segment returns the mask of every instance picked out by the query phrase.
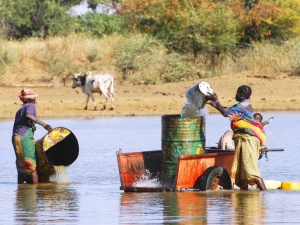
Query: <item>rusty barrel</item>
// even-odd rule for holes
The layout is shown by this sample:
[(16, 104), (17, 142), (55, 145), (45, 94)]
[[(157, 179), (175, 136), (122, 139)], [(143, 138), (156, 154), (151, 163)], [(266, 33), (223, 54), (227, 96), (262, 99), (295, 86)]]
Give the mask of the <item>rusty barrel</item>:
[(45, 182), (49, 181), (50, 175), (54, 174), (55, 170), (55, 166), (68, 166), (72, 164), (77, 158), (79, 154), (79, 147), (78, 142), (76, 137), (69, 129), (62, 127), (57, 127), (40, 139), (36, 141), (35, 146), (36, 146), (37, 162), (37, 169), (39, 180), (39, 182)]
[(177, 163), (178, 158), (182, 155), (186, 155), (205, 154), (205, 117), (184, 117), (184, 118), (179, 115), (163, 115), (161, 120), (162, 122), (162, 142), (161, 142), (163, 157), (162, 176), (162, 180), (164, 185), (173, 185), (175, 178)]

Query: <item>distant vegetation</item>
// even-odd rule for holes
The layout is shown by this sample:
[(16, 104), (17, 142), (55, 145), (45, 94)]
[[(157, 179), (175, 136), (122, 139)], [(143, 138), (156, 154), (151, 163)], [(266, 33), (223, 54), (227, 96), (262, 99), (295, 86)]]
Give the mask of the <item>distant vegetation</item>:
[[(203, 0), (176, 1), (162, 0), (140, 0), (106, 1), (92, 0), (88, 1), (89, 7), (94, 11), (81, 16), (71, 16), (70, 7), (80, 3), (80, 0), (67, 1), (33, 0), (29, 1), (13, 0), (0, 3), (0, 33), (2, 37), (0, 41), (0, 66), (1, 84), (10, 85), (14, 83), (31, 82), (50, 82), (54, 77), (64, 81), (70, 74), (90, 70), (101, 72), (111, 72), (119, 81), (126, 80), (136, 84), (152, 84), (168, 82), (175, 82), (211, 76), (241, 73), (247, 75), (265, 77), (273, 77), (285, 75), (300, 76), (300, 2), (292, 0), (228, 0), (223, 1)], [(107, 8), (115, 9), (115, 14), (97, 13), (96, 8), (101, 2)]]

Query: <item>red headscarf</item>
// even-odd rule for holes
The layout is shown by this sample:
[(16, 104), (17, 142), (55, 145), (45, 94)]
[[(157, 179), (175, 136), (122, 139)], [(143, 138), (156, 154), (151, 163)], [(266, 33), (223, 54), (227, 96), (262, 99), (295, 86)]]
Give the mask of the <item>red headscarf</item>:
[(22, 90), (19, 96), (22, 101), (25, 101), (29, 99), (35, 99), (39, 96), (38, 95), (34, 90), (25, 88), (23, 89)]

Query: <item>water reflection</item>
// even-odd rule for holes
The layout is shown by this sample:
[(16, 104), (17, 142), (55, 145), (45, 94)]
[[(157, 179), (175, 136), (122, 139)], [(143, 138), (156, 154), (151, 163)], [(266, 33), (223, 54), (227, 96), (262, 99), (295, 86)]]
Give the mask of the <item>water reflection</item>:
[[(119, 218), (119, 223), (124, 224), (132, 224), (134, 223), (139, 224), (146, 220), (151, 224), (160, 223), (158, 222), (162, 220), (162, 216), (161, 212), (163, 208), (163, 193), (122, 193), (121, 196)], [(132, 215), (129, 218), (128, 215)]]
[(238, 191), (231, 194), (231, 200), (234, 211), (233, 215), (234, 215), (232, 219), (237, 223), (241, 224), (246, 223), (244, 224), (257, 223), (262, 224), (264, 223), (265, 215), (265, 208), (266, 208), (264, 200), (264, 196), (263, 192), (259, 191)]
[(16, 221), (19, 221), (29, 225), (31, 224), (33, 225), (38, 223), (37, 212), (38, 212), (37, 203), (37, 197), (36, 192), (37, 186), (35, 185), (19, 185), (17, 190), (17, 194), (16, 211), (15, 209), (16, 214), (15, 217)]
[[(255, 191), (214, 191), (212, 192), (190, 192), (146, 193), (125, 193), (121, 195), (120, 210), (120, 223), (124, 224), (141, 223), (147, 219), (148, 223), (153, 224), (163, 220), (165, 223), (188, 224), (223, 224), (226, 220), (226, 224), (264, 224), (266, 219), (266, 206), (264, 196), (265, 192)], [(129, 217), (126, 215), (132, 215)]]
[(207, 220), (207, 206), (206, 208), (207, 201), (206, 196), (195, 192), (189, 192), (185, 193), (181, 192), (178, 192), (173, 194), (171, 193), (167, 194), (163, 201), (164, 207), (163, 213), (164, 215), (164, 221), (175, 221), (179, 224), (193, 224), (197, 223), (202, 224), (206, 224)]
[[(15, 221), (21, 221), (25, 224), (38, 224), (45, 221), (54, 223), (57, 222), (76, 222), (77, 213), (78, 209), (78, 192), (68, 184), (48, 183), (46, 184), (40, 184), (34, 185), (22, 184), (18, 185), (18, 188), (16, 194), (16, 198)], [(51, 215), (51, 219), (50, 217), (44, 215)]]

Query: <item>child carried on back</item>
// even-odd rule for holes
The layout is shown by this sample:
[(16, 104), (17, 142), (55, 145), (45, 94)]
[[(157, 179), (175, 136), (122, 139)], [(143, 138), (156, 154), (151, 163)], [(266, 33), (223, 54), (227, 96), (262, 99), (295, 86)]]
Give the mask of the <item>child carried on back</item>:
[(263, 145), (266, 139), (266, 136), (264, 130), (264, 126), (269, 123), (265, 122), (262, 122), (263, 118), (263, 116), (259, 113), (254, 113), (253, 116), (254, 119), (246, 118), (242, 120), (233, 121), (231, 125), (232, 130), (229, 130), (224, 133), (220, 139), (218, 144), (218, 148), (226, 150), (234, 150), (235, 148), (234, 143), (232, 139), (233, 134), (233, 130), (237, 131), (240, 130), (244, 132), (257, 137), (260, 141), (262, 149), (266, 148), (267, 147)]

